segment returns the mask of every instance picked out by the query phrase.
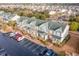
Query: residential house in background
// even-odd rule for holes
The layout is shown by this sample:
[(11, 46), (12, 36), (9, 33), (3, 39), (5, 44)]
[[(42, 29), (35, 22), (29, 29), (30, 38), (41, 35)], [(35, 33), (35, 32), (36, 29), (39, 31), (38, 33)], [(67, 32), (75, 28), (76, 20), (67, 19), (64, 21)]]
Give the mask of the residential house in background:
[(17, 25), (19, 28), (24, 30), (30, 34), (30, 35), (34, 37), (39, 37), (44, 39), (42, 40), (50, 40), (54, 43), (59, 43), (63, 42), (63, 40), (67, 37), (69, 29), (69, 25), (67, 23), (59, 21), (55, 21), (49, 20), (51, 21), (46, 21), (38, 19), (25, 17), (23, 16), (19, 16), (14, 14), (2, 12), (0, 13), (0, 17), (2, 17), (4, 21), (8, 21), (7, 22), (11, 20), (14, 21), (16, 21)]
[(1, 11), (0, 13), (0, 17), (2, 17), (3, 21), (6, 22), (10, 21), (10, 20), (14, 21), (20, 18), (21, 17), (16, 14), (6, 13)]

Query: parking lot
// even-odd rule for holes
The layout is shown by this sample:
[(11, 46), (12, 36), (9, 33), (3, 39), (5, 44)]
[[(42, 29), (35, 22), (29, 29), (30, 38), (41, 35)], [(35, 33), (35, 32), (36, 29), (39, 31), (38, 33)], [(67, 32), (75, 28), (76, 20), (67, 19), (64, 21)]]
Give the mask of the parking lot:
[(43, 47), (32, 42), (27, 39), (24, 39), (21, 41), (17, 43), (19, 44), (25, 48), (30, 50), (35, 53), (38, 53), (46, 49), (44, 48), (46, 47)]
[[(47, 51), (47, 50), (51, 50), (47, 48), (34, 43), (29, 40), (25, 38), (25, 39), (22, 40), (17, 43), (22, 46), (26, 49), (28, 49), (34, 53), (38, 55), (39, 53), (43, 53)], [(54, 51), (50, 51), (53, 52), (53, 56), (55, 56), (56, 53)]]
[(16, 40), (5, 35), (6, 36), (2, 35), (5, 33), (0, 33), (0, 56), (9, 56), (7, 55), (14, 56), (38, 56), (29, 50), (27, 49), (26, 49), (19, 45), (18, 44)]
[(1, 47), (0, 48), (0, 56), (9, 56), (9, 54), (5, 51), (6, 50)]
[(4, 36), (9, 36), (7, 37), (13, 38), (11, 39), (17, 41), (17, 44), (21, 46), (22, 48), (23, 46), (23, 50), (24, 48), (27, 52), (27, 48), (29, 50), (36, 55), (40, 55), (39, 54), (42, 56), (46, 54), (46, 55), (49, 54), (49, 56), (57, 56), (57, 53), (56, 53), (52, 50), (40, 45), (35, 43), (36, 42), (33, 42), (30, 40), (26, 38), (21, 39), (23, 40), (18, 41), (16, 38), (16, 34), (11, 36), (10, 33), (12, 32), (7, 32), (9, 33), (4, 33)]

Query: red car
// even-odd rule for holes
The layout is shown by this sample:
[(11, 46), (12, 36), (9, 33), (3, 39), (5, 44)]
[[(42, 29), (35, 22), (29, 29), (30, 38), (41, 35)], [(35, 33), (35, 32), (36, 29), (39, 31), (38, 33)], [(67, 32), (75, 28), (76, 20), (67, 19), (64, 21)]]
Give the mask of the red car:
[(22, 35), (18, 33), (15, 35), (16, 40), (17, 39), (20, 39), (18, 38), (23, 36)]

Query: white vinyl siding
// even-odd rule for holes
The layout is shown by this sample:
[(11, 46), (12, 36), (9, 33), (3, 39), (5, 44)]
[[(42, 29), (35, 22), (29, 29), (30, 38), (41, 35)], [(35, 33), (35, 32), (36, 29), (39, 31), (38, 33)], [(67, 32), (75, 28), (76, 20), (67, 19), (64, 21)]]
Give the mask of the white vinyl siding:
[(61, 38), (62, 36), (61, 41), (62, 42), (68, 34), (69, 29), (69, 25), (67, 25), (64, 31), (64, 33), (63, 31)]
[(60, 36), (61, 38), (62, 28), (58, 28), (60, 29), (55, 30), (53, 35)]

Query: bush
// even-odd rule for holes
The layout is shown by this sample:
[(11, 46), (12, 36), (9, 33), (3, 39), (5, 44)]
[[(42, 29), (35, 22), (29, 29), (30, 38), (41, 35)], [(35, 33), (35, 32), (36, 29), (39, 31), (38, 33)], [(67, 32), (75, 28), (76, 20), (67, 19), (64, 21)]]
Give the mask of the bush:
[(72, 21), (76, 21), (76, 20), (75, 16), (70, 16), (69, 21), (71, 22)]
[(77, 22), (71, 22), (70, 26), (70, 30), (73, 31), (77, 31), (79, 28), (79, 23)]

